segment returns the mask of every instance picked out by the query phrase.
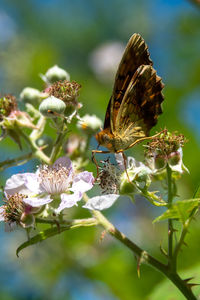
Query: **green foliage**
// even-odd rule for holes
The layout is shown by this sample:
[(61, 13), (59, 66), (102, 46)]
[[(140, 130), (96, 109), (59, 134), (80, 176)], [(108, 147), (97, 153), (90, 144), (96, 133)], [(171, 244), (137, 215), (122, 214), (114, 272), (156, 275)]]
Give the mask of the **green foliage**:
[(174, 204), (170, 205), (170, 207), (168, 210), (158, 217), (153, 221), (154, 223), (160, 221), (170, 219), (174, 219), (179, 220), (184, 226), (188, 220), (192, 218), (195, 213), (197, 212), (197, 208), (199, 207), (200, 199), (187, 199), (189, 200), (176, 201)]
[(69, 226), (60, 226), (58, 227), (53, 227), (40, 232), (36, 235), (29, 239), (18, 247), (16, 251), (16, 255), (19, 256), (19, 253), (24, 249), (30, 246), (38, 243), (43, 241), (47, 239), (63, 232), (67, 230), (69, 230)]

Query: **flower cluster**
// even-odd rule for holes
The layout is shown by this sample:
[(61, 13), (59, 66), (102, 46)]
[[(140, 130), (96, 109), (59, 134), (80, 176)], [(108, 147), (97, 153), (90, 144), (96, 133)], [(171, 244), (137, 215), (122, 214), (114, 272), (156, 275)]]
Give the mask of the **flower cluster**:
[(166, 130), (164, 130), (164, 132), (160, 134), (161, 135), (157, 137), (152, 140), (152, 141), (148, 143), (147, 148), (146, 154), (147, 162), (154, 173), (161, 171), (166, 168), (167, 163), (171, 169), (171, 170), (176, 172), (181, 173), (187, 169), (184, 165), (182, 161), (183, 154), (182, 149), (186, 141), (185, 137), (181, 134), (177, 135), (175, 132), (171, 133)]
[[(81, 200), (83, 193), (91, 189), (93, 185), (94, 179), (92, 173), (86, 171), (76, 174), (76, 173), (72, 166), (72, 162), (66, 157), (60, 157), (52, 166), (44, 165), (40, 166), (35, 173), (25, 173), (13, 175), (6, 182), (4, 191), (6, 196), (6, 204), (1, 207), (1, 220), (11, 224), (15, 222), (20, 225), (24, 215), (31, 215), (36, 213), (35, 208), (38, 208), (37, 213), (49, 203), (51, 210), (54, 214), (60, 214), (65, 208), (69, 208), (77, 204), (77, 202)], [(32, 225), (34, 225), (34, 218), (33, 221)], [(19, 204), (19, 210), (17, 207)]]

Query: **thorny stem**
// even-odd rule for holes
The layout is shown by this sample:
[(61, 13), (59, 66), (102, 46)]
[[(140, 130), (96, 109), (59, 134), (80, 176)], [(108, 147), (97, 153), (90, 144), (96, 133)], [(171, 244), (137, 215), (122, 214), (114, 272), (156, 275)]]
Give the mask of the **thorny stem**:
[[(173, 221), (172, 219), (168, 219), (168, 257), (169, 261), (168, 264), (170, 269), (175, 271), (176, 267), (173, 263), (173, 230), (174, 232), (173, 225)], [(169, 209), (172, 203), (173, 198), (172, 187), (172, 176), (171, 178), (172, 172), (168, 164), (167, 166), (167, 174), (168, 192), (168, 205)]]
[[(88, 218), (86, 219), (81, 219), (65, 220), (59, 221), (59, 224), (62, 225), (69, 225), (71, 229), (72, 228), (83, 226), (94, 226), (99, 224), (98, 220), (94, 218)], [(56, 220), (50, 219), (48, 219), (36, 218), (36, 222), (39, 223), (55, 225), (56, 224)]]
[(59, 135), (58, 133), (57, 138), (52, 149), (51, 155), (50, 158), (50, 162), (53, 163), (54, 163), (56, 159), (60, 152), (61, 146), (62, 148), (63, 141), (63, 137), (66, 132), (66, 130), (64, 130), (65, 125), (65, 121), (64, 119), (61, 127), (59, 130)]
[(31, 132), (30, 137), (30, 139), (35, 141), (36, 140), (41, 137), (42, 134), (44, 130), (46, 123), (46, 119), (42, 114), (36, 124), (37, 129), (35, 129)]
[[(111, 235), (117, 239), (132, 251), (138, 258), (139, 260), (142, 256), (144, 262), (152, 266), (159, 271), (164, 274), (167, 278), (171, 280), (174, 284), (188, 300), (196, 300), (196, 298), (189, 287), (185, 281), (181, 279), (179, 275), (175, 272), (173, 272), (169, 269), (168, 265), (166, 265), (162, 263), (152, 256), (149, 253), (142, 249), (127, 237), (126, 237), (124, 233), (120, 232), (113, 224), (106, 219), (104, 215), (99, 211), (93, 210), (92, 212), (93, 216), (97, 219), (99, 224)], [(86, 203), (88, 199), (88, 198), (86, 194), (84, 194), (84, 199)]]
[(33, 157), (35, 157), (39, 159), (48, 164), (50, 163), (49, 157), (45, 155), (43, 151), (38, 148), (38, 147), (33, 139), (32, 139), (28, 136), (21, 130), (20, 133), (21, 135), (24, 139), (30, 146), (32, 151), (33, 151)]

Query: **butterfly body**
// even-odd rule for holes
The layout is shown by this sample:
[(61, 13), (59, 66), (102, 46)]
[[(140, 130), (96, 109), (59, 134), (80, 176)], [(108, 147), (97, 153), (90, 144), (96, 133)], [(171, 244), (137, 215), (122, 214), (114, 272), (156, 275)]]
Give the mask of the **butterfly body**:
[(121, 150), (125, 150), (129, 148), (129, 146), (133, 143), (139, 138), (145, 137), (145, 133), (142, 133), (142, 130), (140, 126), (138, 126), (131, 130), (132, 129), (127, 128), (125, 132), (121, 135), (117, 133), (112, 133), (107, 129), (103, 130), (96, 135), (96, 139), (97, 139), (100, 145), (106, 147), (109, 151), (114, 153), (121, 152)]

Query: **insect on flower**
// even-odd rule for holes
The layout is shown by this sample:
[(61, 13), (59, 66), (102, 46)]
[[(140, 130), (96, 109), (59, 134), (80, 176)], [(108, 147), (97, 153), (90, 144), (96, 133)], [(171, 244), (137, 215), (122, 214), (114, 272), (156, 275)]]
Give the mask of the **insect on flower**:
[(136, 144), (144, 140), (153, 138), (158, 135), (148, 137), (150, 130), (157, 122), (158, 116), (162, 113), (161, 104), (163, 102), (164, 98), (162, 94), (163, 84), (160, 77), (156, 74), (156, 70), (152, 67), (153, 63), (150, 58), (148, 48), (144, 40), (140, 35), (135, 33), (130, 38), (123, 55), (117, 71), (113, 90), (106, 112), (103, 130), (95, 135), (99, 145), (106, 147), (109, 151), (92, 150), (92, 157), (97, 167), (97, 177), (98, 175), (98, 165), (94, 155), (96, 153), (122, 153), (124, 160), (125, 170), (126, 168), (126, 163), (124, 151), (132, 147)]

